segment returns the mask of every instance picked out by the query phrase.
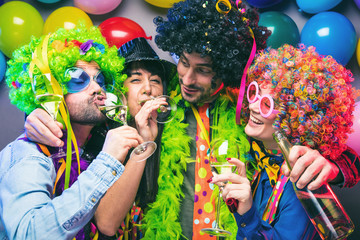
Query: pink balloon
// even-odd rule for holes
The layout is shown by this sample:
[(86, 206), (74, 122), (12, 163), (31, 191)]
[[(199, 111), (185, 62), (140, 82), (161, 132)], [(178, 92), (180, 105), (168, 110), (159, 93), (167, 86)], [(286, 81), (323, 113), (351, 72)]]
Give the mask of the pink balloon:
[(357, 102), (354, 112), (353, 111), (354, 119), (353, 126), (354, 132), (350, 134), (347, 143), (347, 145), (353, 149), (359, 154), (360, 154), (360, 102)]
[(85, 0), (74, 0), (74, 6), (75, 6), (88, 13), (91, 14), (99, 15), (107, 13), (115, 9), (122, 1), (123, 0), (91, 0), (93, 1)]

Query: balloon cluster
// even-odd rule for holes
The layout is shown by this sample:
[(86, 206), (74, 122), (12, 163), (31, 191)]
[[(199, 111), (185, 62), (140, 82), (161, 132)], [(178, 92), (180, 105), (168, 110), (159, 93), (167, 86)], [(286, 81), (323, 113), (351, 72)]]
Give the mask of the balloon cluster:
[[(83, 0), (74, 0), (75, 7), (69, 6), (61, 7), (52, 12), (47, 18), (45, 22), (39, 12), (31, 5), (25, 2), (19, 1), (12, 1), (4, 4), (0, 1), (0, 82), (4, 77), (6, 66), (6, 57), (11, 58), (14, 50), (28, 43), (32, 36), (39, 37), (44, 34), (55, 32), (58, 28), (73, 29), (80, 23), (86, 27), (94, 26), (91, 20), (87, 13), (94, 14), (105, 14), (115, 9), (120, 4), (122, 0), (93, 1)], [(145, 32), (139, 24), (129, 19), (121, 17), (114, 17), (106, 20), (99, 25), (101, 32), (111, 46), (119, 47), (126, 42), (138, 37), (151, 38), (146, 36)], [(41, 2), (49, 4), (57, 2), (60, 0), (38, 0)]]
[[(350, 20), (340, 13), (328, 11), (339, 4), (342, 0), (295, 0), (301, 11), (311, 14), (315, 14), (306, 22), (300, 34), (298, 29), (294, 21), (290, 17), (283, 13), (276, 11), (263, 12), (260, 16), (259, 24), (267, 27), (272, 31), (272, 35), (268, 39), (267, 44), (273, 48), (277, 48), (286, 43), (295, 46), (302, 43), (308, 46), (315, 46), (319, 54), (326, 55), (330, 55), (336, 59), (341, 64), (346, 65), (353, 55), (356, 48), (356, 32), (354, 27)], [(248, 0), (247, 2), (254, 7), (265, 8), (275, 5), (281, 2), (280, 0), (273, 1), (267, 0)], [(356, 4), (360, 7), (360, 0), (355, 0)]]
[[(305, 24), (300, 35), (297, 26), (291, 18), (283, 13), (275, 11), (263, 12), (260, 16), (259, 25), (266, 26), (272, 31), (272, 35), (267, 39), (267, 44), (273, 48), (277, 48), (285, 43), (296, 46), (300, 43), (310, 46), (315, 46), (317, 52), (322, 55), (330, 55), (340, 63), (345, 66), (354, 54), (356, 48), (357, 61), (360, 67), (360, 40), (356, 43), (357, 38), (355, 28), (348, 18), (341, 14), (330, 10), (339, 4), (343, 0), (295, 0), (301, 11), (310, 14), (314, 14)], [(354, 118), (353, 133), (349, 135), (347, 143), (351, 147), (358, 153), (360, 153), (360, 146), (358, 142), (360, 138), (360, 104), (358, 103), (353, 114)], [(251, 5), (260, 8), (266, 8), (278, 4), (282, 0), (246, 0)], [(360, 9), (360, 0), (353, 0), (359, 9)]]
[[(29, 42), (32, 36), (39, 37), (44, 34), (53, 32), (58, 28), (62, 27), (66, 29), (73, 29), (80, 22), (87, 27), (92, 26), (92, 22), (89, 16), (85, 12), (78, 8), (74, 7), (62, 7), (51, 13), (44, 23), (43, 19), (39, 12), (31, 5), (25, 2), (19, 1), (12, 1), (4, 4), (0, 7), (0, 49), (7, 57), (11, 58), (14, 50)], [(59, 0), (41, 0), (41, 2), (48, 3), (53, 3)]]

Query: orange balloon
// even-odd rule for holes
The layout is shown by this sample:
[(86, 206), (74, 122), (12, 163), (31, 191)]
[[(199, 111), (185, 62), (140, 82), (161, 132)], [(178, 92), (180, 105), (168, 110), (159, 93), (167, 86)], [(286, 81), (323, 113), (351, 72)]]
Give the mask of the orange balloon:
[(174, 3), (180, 2), (182, 0), (144, 0), (147, 2), (157, 7), (166, 8), (170, 8), (172, 7)]
[(85, 12), (80, 9), (75, 7), (68, 6), (66, 7), (62, 7), (56, 10), (49, 15), (45, 22), (43, 33), (46, 34), (55, 32), (58, 28), (72, 29), (77, 27), (76, 26), (80, 23), (81, 23), (85, 25), (85, 27), (89, 27), (93, 26), (93, 24), (90, 18)]

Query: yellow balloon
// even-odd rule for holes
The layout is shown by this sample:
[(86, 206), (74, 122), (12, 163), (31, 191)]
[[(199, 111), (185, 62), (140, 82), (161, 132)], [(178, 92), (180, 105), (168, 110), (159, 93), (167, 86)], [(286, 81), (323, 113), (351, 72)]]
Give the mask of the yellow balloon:
[(80, 9), (75, 7), (68, 6), (66, 7), (62, 7), (56, 10), (49, 15), (45, 22), (43, 32), (45, 34), (51, 33), (55, 32), (58, 28), (72, 29), (74, 28), (80, 23), (84, 24), (87, 27), (93, 26), (93, 24), (90, 18), (85, 12)]
[(358, 65), (360, 66), (360, 38), (358, 41), (356, 54), (357, 56)]
[(44, 23), (43, 19), (39, 12), (31, 5), (25, 2), (19, 1), (13, 1), (3, 4), (0, 8), (0, 49), (7, 57), (12, 58), (12, 52), (16, 49), (27, 43), (31, 40), (31, 36), (40, 37), (42, 34)]
[(174, 5), (173, 4), (184, 0), (144, 0), (147, 2), (157, 7), (166, 8), (170, 8)]

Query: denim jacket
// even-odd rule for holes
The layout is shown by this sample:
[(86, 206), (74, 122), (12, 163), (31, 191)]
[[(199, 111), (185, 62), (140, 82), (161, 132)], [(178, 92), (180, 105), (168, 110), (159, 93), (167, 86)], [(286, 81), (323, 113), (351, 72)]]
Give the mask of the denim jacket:
[(0, 240), (5, 239), (71, 239), (90, 221), (94, 214), (100, 200), (107, 190), (122, 174), (124, 170), (124, 166), (114, 158), (105, 152), (100, 152), (87, 169), (80, 174), (77, 181), (73, 185), (58, 196), (52, 195), (56, 174), (52, 159), (47, 157), (42, 153), (38, 151), (36, 144), (18, 139), (6, 146), (0, 153)]

